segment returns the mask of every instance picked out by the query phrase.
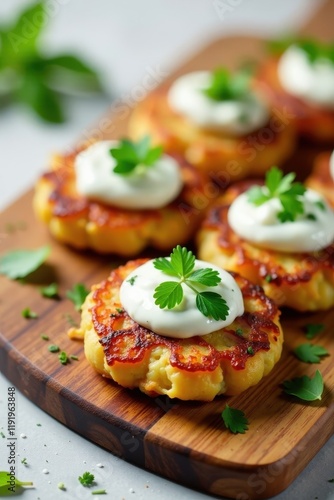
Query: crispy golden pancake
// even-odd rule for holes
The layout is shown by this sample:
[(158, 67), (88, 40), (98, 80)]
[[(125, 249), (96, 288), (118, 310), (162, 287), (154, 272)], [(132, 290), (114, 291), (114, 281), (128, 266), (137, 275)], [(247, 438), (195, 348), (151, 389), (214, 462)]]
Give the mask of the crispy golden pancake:
[(272, 105), (284, 110), (287, 117), (291, 122), (295, 123), (298, 133), (302, 136), (317, 142), (330, 143), (334, 144), (334, 110), (323, 108), (300, 99), (286, 92), (279, 80), (277, 68), (279, 59), (278, 57), (269, 57), (260, 67), (256, 78), (257, 82), (256, 86), (267, 96)]
[[(67, 155), (54, 157), (50, 171), (41, 176), (36, 185), (34, 199), (34, 208), (37, 216), (49, 226), (50, 231), (55, 238), (78, 249), (90, 248), (101, 253), (113, 253), (125, 256), (135, 256), (147, 246), (155, 247), (161, 250), (170, 250), (173, 246), (187, 242), (193, 234), (203, 216), (202, 206), (198, 209), (198, 200), (205, 200), (205, 207), (216, 195), (217, 188), (213, 191), (208, 188), (212, 185), (203, 174), (199, 172), (192, 166), (180, 159), (180, 164), (184, 185), (182, 192), (174, 201), (161, 209), (147, 210), (131, 210), (110, 206), (98, 201), (89, 200), (80, 195), (76, 190), (74, 163), (75, 156), (80, 151), (75, 151)], [(210, 195), (205, 194), (210, 190)]]
[(334, 208), (334, 181), (331, 175), (330, 170), (330, 160), (331, 152), (324, 152), (316, 157), (314, 167), (310, 175), (305, 182), (306, 186), (320, 193), (329, 203)]
[(283, 252), (263, 249), (240, 238), (230, 227), (227, 220), (228, 209), (232, 202), (237, 196), (250, 187), (251, 182), (244, 182), (232, 186), (215, 204), (209, 212), (197, 236), (199, 258), (240, 274), (263, 288), (266, 294), (270, 297), (280, 306), (287, 306), (300, 311), (307, 311), (326, 310), (334, 305), (334, 244), (318, 252), (302, 253)]
[(295, 146), (295, 137), (294, 128), (291, 124), (282, 122), (279, 116), (272, 115), (267, 125), (261, 129), (250, 134), (240, 137), (230, 136), (211, 130), (200, 128), (187, 119), (171, 109), (167, 100), (168, 86), (163, 86), (149, 94), (144, 100), (137, 104), (131, 116), (129, 124), (129, 132), (132, 137), (138, 138), (148, 133), (152, 136), (152, 140), (163, 145), (166, 152), (181, 153), (192, 164), (208, 173), (213, 178), (216, 173), (225, 174), (226, 184), (249, 176), (262, 174), (268, 169), (268, 165), (281, 164), (292, 152)]
[(262, 290), (238, 275), (234, 276), (242, 291), (245, 305), (245, 313), (234, 321), (230, 326), (207, 335), (193, 337), (185, 340), (164, 337), (135, 323), (122, 308), (119, 297), (119, 291), (122, 281), (135, 269), (147, 259), (138, 259), (114, 270), (106, 280), (93, 287), (82, 308), (81, 330), (71, 333), (85, 338), (85, 354), (90, 364), (100, 373), (127, 388), (137, 388), (152, 397), (162, 394), (185, 400), (198, 400), (209, 401), (219, 394), (237, 394), (256, 384), (269, 373), (281, 355), (283, 337), (279, 321), (280, 312), (272, 301), (264, 295)]

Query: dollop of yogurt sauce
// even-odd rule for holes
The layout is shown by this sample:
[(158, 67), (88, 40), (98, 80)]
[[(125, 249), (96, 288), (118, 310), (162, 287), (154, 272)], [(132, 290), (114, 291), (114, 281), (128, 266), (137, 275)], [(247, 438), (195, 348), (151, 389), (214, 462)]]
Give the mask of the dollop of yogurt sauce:
[(178, 196), (182, 188), (183, 184), (179, 165), (174, 158), (164, 154), (150, 167), (138, 165), (134, 171), (125, 175), (113, 172), (116, 162), (109, 152), (110, 148), (117, 146), (118, 141), (100, 141), (93, 144), (77, 155), (74, 166), (76, 175), (76, 186), (79, 193), (88, 198), (99, 200), (108, 204), (122, 208), (135, 209), (152, 209), (164, 207)]
[(267, 106), (259, 96), (255, 92), (250, 92), (245, 98), (238, 100), (233, 100), (217, 101), (212, 99), (205, 95), (203, 91), (210, 86), (212, 76), (210, 72), (206, 71), (200, 71), (187, 74), (182, 76), (173, 83), (168, 94), (168, 103), (173, 110), (183, 115), (198, 126), (215, 130), (238, 136), (244, 135), (260, 128), (268, 122), (269, 118), (269, 112)]
[[(132, 319), (144, 327), (164, 336), (183, 339), (199, 335), (205, 335), (230, 325), (236, 317), (242, 315), (244, 311), (243, 297), (240, 288), (232, 276), (227, 272), (218, 267), (196, 259), (194, 270), (208, 267), (218, 271), (221, 281), (218, 285), (209, 288), (213, 292), (220, 294), (227, 303), (229, 312), (225, 320), (215, 320), (205, 316), (196, 308), (196, 293), (183, 283), (182, 284), (184, 294), (182, 302), (173, 309), (162, 309), (156, 304), (153, 296), (156, 286), (165, 281), (177, 281), (177, 277), (169, 276), (154, 267), (152, 259), (134, 270), (122, 284), (120, 288), (120, 300), (123, 307)], [(204, 287), (200, 292), (208, 287)]]
[(298, 215), (295, 221), (289, 221), (282, 223), (276, 215), (282, 210), (281, 204), (277, 198), (273, 198), (258, 206), (248, 201), (247, 192), (242, 194), (235, 199), (228, 210), (228, 222), (233, 231), (242, 238), (255, 244), (260, 247), (286, 252), (308, 252), (317, 251), (330, 245), (334, 239), (334, 212), (320, 195), (313, 190), (307, 189), (302, 198), (305, 213)]
[(334, 64), (328, 59), (324, 58), (320, 58), (313, 62), (310, 61), (305, 51), (295, 45), (291, 45), (282, 55), (278, 64), (278, 75), (281, 83), (286, 91), (304, 100), (318, 105), (324, 107), (334, 108)]

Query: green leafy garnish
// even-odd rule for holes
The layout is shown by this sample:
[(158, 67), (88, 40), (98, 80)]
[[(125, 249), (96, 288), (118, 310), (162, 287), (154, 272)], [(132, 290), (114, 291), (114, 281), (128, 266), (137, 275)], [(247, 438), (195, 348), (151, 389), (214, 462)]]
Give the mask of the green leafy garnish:
[[(29, 481), (21, 481), (17, 479), (9, 472), (4, 471), (0, 471), (0, 495), (2, 496), (7, 493), (8, 494), (15, 493), (17, 490), (17, 488), (21, 488), (23, 486), (33, 486), (33, 482)], [(14, 485), (8, 483), (8, 481), (14, 482)]]
[(44, 287), (40, 290), (43, 297), (55, 299), (59, 298), (58, 288), (58, 284), (56, 283), (52, 283)]
[(61, 351), (58, 357), (60, 362), (60, 363), (64, 365), (68, 363), (69, 359), (67, 353), (65, 351)]
[(272, 167), (266, 174), (265, 185), (261, 186), (257, 185), (250, 188), (247, 192), (248, 200), (255, 205), (259, 206), (276, 197), (280, 202), (282, 209), (277, 215), (278, 218), (282, 223), (288, 221), (294, 221), (298, 215), (304, 213), (304, 207), (300, 197), (304, 195), (306, 189), (300, 182), (293, 182), (295, 178), (295, 173), (289, 173), (284, 176), (282, 171), (276, 167)]
[(321, 361), (321, 357), (329, 355), (329, 352), (323, 347), (319, 345), (310, 344), (306, 343), (307, 344), (302, 344), (298, 346), (294, 349), (294, 353), (297, 357), (299, 359), (304, 362), (309, 363), (318, 363)]
[(78, 479), (83, 486), (91, 486), (93, 483), (95, 478), (93, 474), (89, 472), (85, 472), (81, 475), (83, 476), (79, 476)]
[(216, 101), (235, 100), (240, 100), (245, 98), (249, 94), (250, 88), (250, 78), (251, 74), (248, 68), (241, 69), (237, 72), (232, 73), (227, 68), (218, 68), (211, 73), (211, 82), (209, 86), (202, 90), (204, 94), (211, 99)]
[(186, 285), (196, 293), (196, 305), (198, 309), (204, 316), (212, 318), (217, 321), (221, 319), (225, 320), (229, 312), (229, 308), (226, 302), (221, 295), (215, 292), (207, 291), (203, 291), (203, 287), (213, 287), (217, 285), (221, 282), (218, 271), (208, 268), (198, 270), (194, 271), (195, 263), (195, 257), (192, 252), (179, 245), (173, 249), (169, 259), (162, 257), (155, 259), (153, 263), (155, 268), (161, 271), (165, 274), (178, 278), (178, 281), (166, 281), (157, 286), (154, 293), (155, 303), (162, 309), (172, 309), (183, 301), (183, 291), (182, 284)]
[(273, 40), (269, 42), (268, 47), (271, 52), (279, 55), (282, 53), (292, 45), (297, 47), (304, 51), (308, 58), (310, 63), (314, 63), (320, 59), (326, 59), (334, 63), (334, 44), (326, 44), (322, 43), (317, 40), (309, 39), (298, 39), (291, 37), (287, 37), (277, 40)]
[(27, 458), (23, 458), (21, 461), (22, 464), (26, 466), (28, 465), (27, 460)]
[(44, 334), (41, 334), (41, 339), (47, 341), (49, 340), (49, 336)]
[(111, 156), (116, 160), (116, 164), (112, 171), (118, 174), (127, 175), (133, 173), (135, 169), (138, 171), (137, 167), (151, 167), (161, 156), (164, 149), (160, 146), (151, 147), (150, 136), (146, 136), (137, 142), (132, 141), (128, 139), (123, 139), (119, 141), (118, 145), (110, 149)]
[(34, 319), (38, 318), (38, 314), (30, 309), (29, 307), (25, 308), (21, 311), (22, 316), (27, 319)]
[(56, 353), (60, 351), (60, 350), (59, 346), (53, 344), (48, 347), (49, 352)]
[(68, 298), (74, 303), (75, 309), (79, 311), (81, 307), (84, 302), (86, 297), (89, 293), (89, 291), (85, 286), (85, 285), (81, 283), (78, 283), (74, 285), (72, 289), (67, 291), (66, 294), (67, 298)]
[(92, 495), (107, 494), (107, 491), (104, 489), (98, 489), (100, 490), (95, 490), (91, 492)]
[(305, 334), (306, 338), (310, 340), (314, 338), (317, 335), (324, 330), (324, 325), (322, 324), (315, 324), (309, 323), (311, 324), (306, 324), (304, 328), (305, 328)]
[(11, 279), (24, 278), (41, 266), (49, 255), (50, 251), (50, 246), (44, 246), (34, 250), (16, 250), (9, 252), (1, 257), (0, 258), (0, 274), (4, 274)]
[(41, 40), (41, 35), (50, 22), (51, 17), (47, 7), (47, 1), (38, 1), (24, 9), (14, 21), (0, 26), (0, 99), (6, 103), (18, 102), (32, 109), (39, 117), (49, 122), (58, 123), (64, 121), (64, 115), (60, 95), (62, 93), (94, 92), (101, 91), (101, 84), (98, 76), (91, 66), (73, 54), (64, 53), (49, 57), (43, 49), (44, 45)]
[(131, 286), (133, 286), (137, 277), (137, 275), (136, 275), (132, 277), (127, 280), (127, 282), (129, 282)]
[(233, 434), (240, 433), (244, 434), (248, 428), (248, 421), (243, 411), (233, 408), (226, 404), (226, 406), (221, 415), (223, 419), (225, 425)]
[(296, 396), (300, 399), (307, 401), (321, 400), (322, 395), (324, 387), (323, 378), (319, 370), (317, 370), (313, 378), (306, 376), (298, 377), (291, 380), (284, 381), (283, 384), (284, 392), (290, 395)]
[(80, 360), (79, 359), (78, 356), (74, 355), (70, 355), (70, 359), (76, 361)]

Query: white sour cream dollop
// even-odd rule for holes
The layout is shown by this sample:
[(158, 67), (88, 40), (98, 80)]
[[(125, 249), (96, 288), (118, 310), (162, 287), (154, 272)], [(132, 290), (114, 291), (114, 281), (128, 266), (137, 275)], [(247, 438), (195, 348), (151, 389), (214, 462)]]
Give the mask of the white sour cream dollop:
[[(242, 238), (264, 248), (286, 252), (308, 252), (317, 251), (330, 245), (334, 239), (334, 212), (320, 195), (313, 191), (308, 189), (303, 196), (304, 214), (298, 215), (295, 221), (282, 223), (276, 215), (283, 209), (278, 199), (274, 198), (258, 206), (248, 201), (247, 193), (243, 193), (234, 200), (228, 212), (228, 222), (233, 231)], [(308, 214), (313, 214), (315, 220), (308, 218)], [(325, 210), (315, 203), (320, 201)]]
[(293, 44), (283, 53), (279, 61), (278, 68), (278, 75), (281, 83), (286, 91), (304, 100), (318, 105), (324, 107), (334, 108), (334, 64), (328, 59), (322, 58), (311, 63), (305, 51)]
[(269, 112), (266, 104), (253, 92), (249, 93), (246, 98), (239, 100), (216, 101), (206, 96), (203, 90), (210, 85), (212, 76), (210, 72), (203, 71), (186, 74), (182, 76), (173, 83), (168, 94), (168, 102), (171, 108), (178, 113), (182, 114), (198, 126), (215, 130), (238, 136), (247, 134), (264, 126), (269, 121)]
[(330, 165), (329, 163), (330, 172), (331, 176), (334, 182), (334, 151), (333, 151), (330, 158)]
[(99, 200), (114, 206), (131, 209), (152, 209), (164, 207), (178, 196), (182, 188), (183, 183), (179, 165), (173, 158), (167, 155), (162, 155), (151, 167), (139, 166), (132, 172), (126, 175), (118, 174), (113, 171), (117, 161), (109, 154), (110, 148), (117, 146), (118, 141), (100, 141), (93, 144), (78, 154), (75, 160), (76, 186), (79, 193), (88, 198)]
[(162, 309), (156, 304), (153, 296), (156, 286), (165, 281), (178, 281), (178, 279), (167, 275), (154, 267), (152, 259), (133, 271), (122, 284), (120, 290), (120, 300), (123, 307), (132, 319), (142, 326), (162, 335), (175, 338), (187, 338), (195, 336), (208, 334), (231, 324), (237, 316), (243, 315), (244, 310), (243, 297), (240, 289), (233, 277), (227, 272), (218, 267), (199, 260), (195, 261), (195, 270), (202, 268), (210, 268), (218, 271), (221, 281), (216, 287), (202, 287), (196, 283), (196, 288), (200, 291), (210, 291), (220, 294), (227, 303), (229, 310), (226, 320), (214, 320), (203, 315), (196, 307), (196, 293), (183, 283), (182, 286), (184, 294), (182, 302), (173, 309)]

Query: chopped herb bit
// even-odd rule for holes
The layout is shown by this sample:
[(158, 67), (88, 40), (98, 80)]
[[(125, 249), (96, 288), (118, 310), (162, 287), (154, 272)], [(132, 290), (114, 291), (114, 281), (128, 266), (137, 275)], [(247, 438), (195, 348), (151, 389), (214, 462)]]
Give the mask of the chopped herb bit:
[[(203, 89), (203, 93), (212, 100), (217, 101), (231, 100), (236, 101), (246, 99), (250, 91), (250, 81), (251, 73), (250, 68), (245, 67), (236, 72), (232, 73), (227, 68), (218, 68), (211, 73), (211, 83), (207, 88)], [(245, 119), (244, 115), (243, 119)]]
[(146, 136), (137, 142), (126, 139), (120, 140), (117, 146), (110, 149), (110, 155), (116, 160), (116, 164), (113, 170), (114, 173), (123, 175), (127, 175), (134, 172), (140, 165), (140, 168), (145, 168), (153, 166), (163, 153), (163, 148), (160, 146), (151, 147), (151, 141), (149, 136)]
[(63, 482), (59, 482), (61, 483), (58, 483), (57, 487), (59, 487), (57, 488), (63, 491), (66, 491), (66, 488), (64, 483)]
[(69, 359), (67, 353), (65, 351), (61, 351), (58, 357), (60, 362), (60, 363), (64, 365), (68, 363)]
[(315, 205), (320, 209), (323, 211), (327, 210), (326, 209), (326, 207), (325, 203), (321, 200), (317, 200), (316, 202), (315, 200)]
[(307, 401), (321, 400), (322, 395), (324, 387), (323, 378), (319, 370), (317, 370), (313, 378), (307, 377), (309, 376), (304, 376), (285, 381), (283, 383), (284, 392), (290, 395), (296, 396), (300, 399)]
[(248, 428), (249, 423), (243, 411), (233, 408), (226, 404), (226, 406), (221, 415), (223, 419), (225, 425), (231, 432), (235, 434), (240, 433), (244, 434)]
[(93, 483), (95, 478), (93, 474), (89, 472), (85, 472), (82, 474), (83, 475), (78, 477), (79, 482), (84, 486), (91, 486)]
[(49, 346), (48, 349), (50, 352), (55, 353), (59, 352), (60, 350), (59, 346), (55, 345), (54, 346), (53, 344)]
[(276, 167), (272, 167), (266, 174), (265, 185), (263, 186), (256, 185), (250, 188), (247, 192), (249, 202), (257, 206), (259, 206), (274, 198), (278, 199), (281, 203), (282, 209), (277, 215), (278, 219), (283, 223), (289, 221), (295, 221), (298, 215), (304, 213), (304, 206), (300, 198), (304, 195), (306, 189), (300, 182), (293, 182), (295, 178), (295, 173), (289, 173), (284, 176), (282, 171)]
[(49, 336), (44, 334), (42, 334), (41, 337), (42, 340), (48, 341), (49, 340)]
[(134, 285), (136, 278), (137, 280), (137, 275), (133, 276), (126, 281), (128, 282), (132, 285)]
[(45, 287), (41, 288), (41, 293), (43, 297), (55, 299), (59, 298), (58, 289), (58, 284), (56, 283), (51, 283), (51, 284)]
[(116, 308), (116, 311), (120, 314), (122, 314), (124, 311), (124, 309), (122, 308)]
[(42, 424), (41, 423), (37, 423), (36, 426), (42, 426)]
[(265, 281), (269, 283), (273, 281), (273, 276), (271, 274), (267, 274), (265, 277)]
[(298, 359), (304, 362), (309, 363), (320, 363), (321, 357), (329, 355), (329, 352), (323, 347), (319, 345), (310, 344), (306, 343), (307, 344), (302, 344), (298, 346), (294, 349), (294, 353)]
[(334, 478), (331, 479), (327, 481), (330, 483), (334, 483)]
[(229, 308), (226, 302), (219, 293), (208, 291), (203, 291), (199, 292), (196, 288), (198, 284), (210, 287), (215, 286), (221, 282), (218, 271), (209, 268), (194, 270), (195, 264), (195, 257), (192, 252), (179, 245), (173, 249), (169, 260), (164, 257), (155, 259), (153, 263), (155, 268), (170, 276), (178, 277), (180, 281), (166, 281), (157, 286), (154, 293), (155, 303), (162, 309), (166, 308), (172, 309), (183, 301), (183, 293), (182, 282), (196, 293), (196, 305), (198, 309), (204, 316), (212, 318), (217, 321), (221, 319), (225, 320), (229, 312)]
[(21, 311), (22, 316), (27, 319), (34, 319), (38, 318), (38, 314), (30, 309), (29, 306)]
[(101, 489), (99, 490), (95, 490), (91, 492), (92, 495), (107, 494), (107, 491), (105, 489)]
[(311, 324), (311, 323), (305, 325), (306, 338), (310, 340), (312, 339), (318, 334), (324, 330), (324, 325), (322, 324)]
[(67, 298), (69, 298), (74, 304), (76, 310), (80, 311), (81, 307), (84, 302), (86, 297), (89, 293), (89, 291), (85, 286), (85, 285), (81, 283), (78, 283), (74, 285), (72, 289), (67, 291), (66, 294)]
[(317, 217), (312, 213), (308, 213), (307, 215), (306, 213), (306, 218), (309, 220), (316, 221), (317, 219)]
[(65, 318), (69, 325), (75, 328), (79, 326), (78, 324), (70, 314), (64, 314), (64, 318)]
[(247, 348), (247, 353), (251, 355), (255, 354), (254, 353), (254, 351), (252, 347), (250, 346), (248, 347)]
[(28, 465), (26, 457), (25, 459), (24, 457), (21, 461), (21, 463), (27, 466)]
[(73, 360), (77, 361), (78, 360), (80, 359), (75, 355), (70, 355), (70, 359)]
[(44, 246), (35, 250), (18, 250), (12, 251), (4, 255), (0, 259), (0, 274), (4, 274), (11, 279), (24, 278), (41, 266), (49, 255), (50, 251), (50, 246)]
[(5, 435), (1, 430), (0, 435), (2, 438), (5, 438)]
[(235, 332), (237, 335), (242, 337), (243, 335), (243, 330), (241, 328), (237, 328)]

